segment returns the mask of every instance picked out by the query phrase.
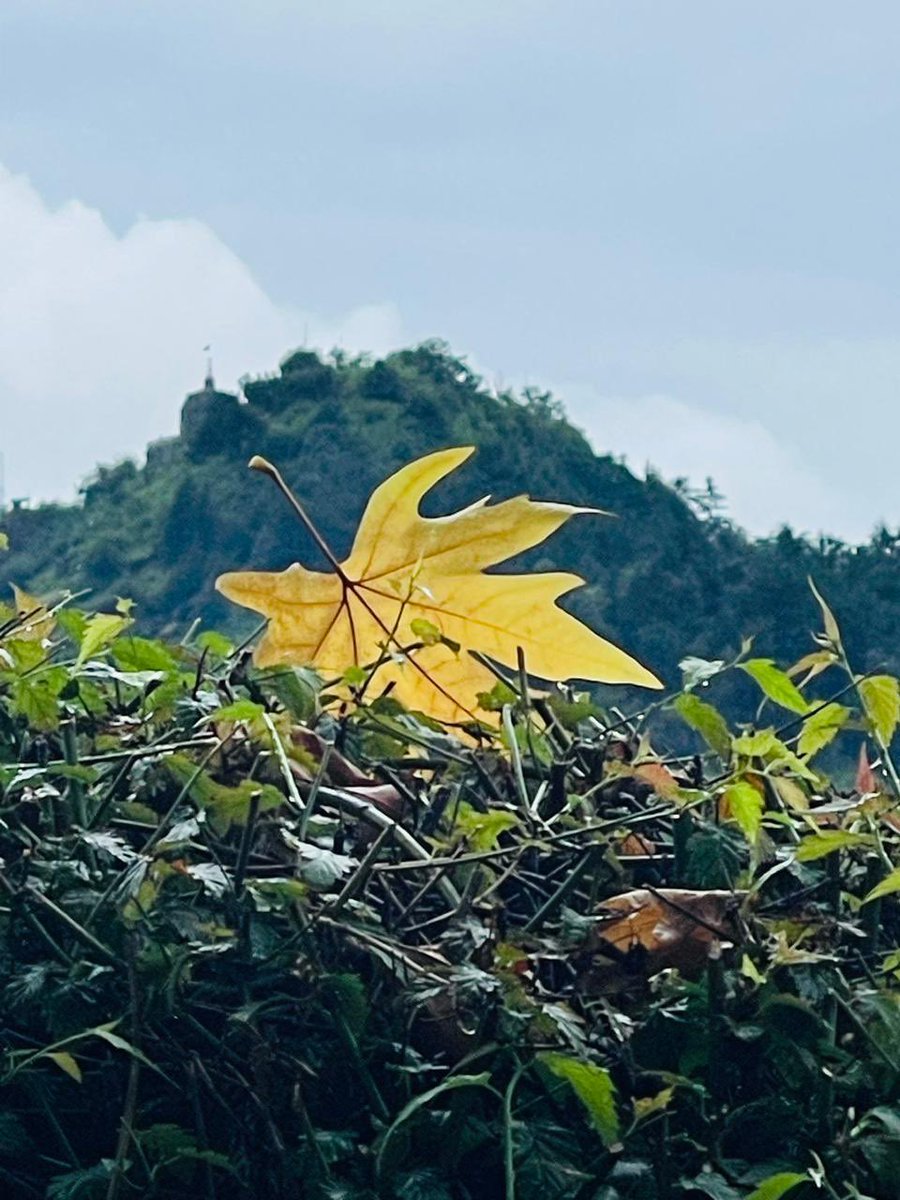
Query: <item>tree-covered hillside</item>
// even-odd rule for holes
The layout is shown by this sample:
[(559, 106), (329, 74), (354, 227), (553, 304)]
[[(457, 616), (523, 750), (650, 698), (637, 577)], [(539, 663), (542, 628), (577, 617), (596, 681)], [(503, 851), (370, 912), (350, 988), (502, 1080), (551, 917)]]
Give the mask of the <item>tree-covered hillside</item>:
[[(218, 572), (245, 567), (280, 568), (297, 559), (316, 566), (316, 551), (269, 480), (247, 473), (247, 458), (255, 452), (274, 460), (337, 552), (346, 551), (368, 494), (392, 469), (437, 447), (474, 443), (480, 452), (451, 482), (435, 492), (435, 512), (462, 505), (488, 492), (500, 498), (519, 492), (609, 510), (615, 517), (582, 517), (531, 555), (531, 564), (578, 570), (589, 584), (572, 598), (574, 609), (604, 634), (623, 642), (665, 679), (674, 680), (678, 659), (692, 652), (710, 657), (734, 652), (740, 636), (755, 635), (755, 652), (789, 661), (806, 652), (814, 611), (806, 580), (811, 573), (843, 619), (849, 647), (860, 667), (897, 666), (900, 641), (900, 534), (881, 533), (863, 548), (807, 541), (786, 529), (774, 539), (753, 542), (699, 500), (657, 479), (639, 480), (612, 457), (597, 456), (549, 396), (530, 391), (520, 396), (490, 394), (467, 366), (438, 344), (428, 344), (374, 361), (298, 352), (285, 359), (277, 375), (246, 383), (244, 401), (208, 386), (185, 401), (180, 437), (153, 443), (142, 468), (131, 462), (101, 468), (83, 490), (83, 504), (7, 512), (2, 524), (11, 544), (3, 565), (5, 577), (40, 593), (64, 587), (91, 589), (91, 604), (101, 608), (117, 595), (138, 597), (140, 620), (148, 629), (176, 632), (199, 616), (219, 625), (236, 621), (235, 611), (212, 591)], [(760, 488), (765, 487), (765, 464), (760, 464)]]

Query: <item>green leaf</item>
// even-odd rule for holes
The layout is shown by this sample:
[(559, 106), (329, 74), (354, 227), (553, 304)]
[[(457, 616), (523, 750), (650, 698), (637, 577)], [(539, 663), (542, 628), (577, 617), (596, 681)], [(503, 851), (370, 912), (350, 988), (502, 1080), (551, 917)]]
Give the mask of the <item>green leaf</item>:
[(746, 1200), (779, 1200), (798, 1185), (809, 1181), (808, 1173), (786, 1172), (781, 1172), (766, 1179), (748, 1196)]
[(129, 636), (118, 641), (113, 650), (113, 657), (118, 666), (126, 671), (137, 672), (147, 671), (169, 673), (179, 670), (179, 664), (165, 645), (159, 641), (136, 636)]
[(52, 1061), (67, 1075), (77, 1083), (82, 1083), (82, 1073), (79, 1065), (73, 1055), (66, 1051), (57, 1051), (53, 1052), (48, 1052), (40, 1057), (46, 1057)]
[(894, 893), (900, 892), (900, 869), (896, 869), (891, 872), (868, 892), (863, 901), (864, 904)]
[(609, 1072), (603, 1067), (568, 1055), (547, 1052), (539, 1055), (539, 1059), (554, 1075), (567, 1081), (587, 1111), (590, 1121), (607, 1146), (617, 1142), (619, 1135), (619, 1122), (616, 1106), (616, 1091)]
[(381, 1174), (387, 1148), (399, 1128), (420, 1110), (445, 1093), (467, 1087), (490, 1087), (490, 1072), (485, 1072), (475, 1075), (453, 1075), (436, 1086), (422, 1093), (407, 1103), (383, 1135), (376, 1159), (376, 1173)]
[[(152, 714), (162, 721), (172, 715), (178, 703), (189, 696), (194, 683), (194, 676), (183, 673), (168, 676), (158, 687), (145, 694), (142, 703), (143, 713)], [(144, 672), (129, 673), (133, 678), (145, 675)]]
[(232, 824), (245, 825), (248, 818), (253, 795), (258, 792), (260, 796), (259, 811), (263, 812), (275, 809), (284, 803), (284, 796), (275, 786), (244, 778), (235, 788), (215, 782), (205, 771), (199, 771), (196, 765), (183, 754), (170, 754), (165, 761), (166, 768), (182, 786), (186, 787), (191, 800), (200, 808), (206, 810), (217, 832), (225, 832)]
[(272, 679), (275, 694), (281, 702), (294, 717), (305, 723), (312, 721), (317, 712), (318, 697), (322, 686), (322, 679), (310, 668), (291, 668), (280, 670)]
[(731, 735), (724, 718), (713, 706), (701, 700), (694, 693), (687, 692), (677, 696), (673, 703), (674, 708), (684, 720), (702, 736), (712, 750), (724, 759), (728, 758), (731, 746)]
[(662, 1089), (653, 1095), (647, 1097), (635, 1098), (633, 1102), (634, 1114), (636, 1121), (641, 1121), (659, 1112), (664, 1111), (668, 1108), (675, 1093), (675, 1085), (673, 1084)]
[(801, 757), (809, 759), (830, 744), (847, 720), (851, 710), (840, 704), (832, 702), (825, 705), (820, 709), (812, 713), (803, 724), (797, 743), (797, 752)]
[(47, 765), (47, 773), (55, 777), (74, 779), (87, 784), (95, 782), (98, 777), (98, 772), (93, 767), (76, 764), (68, 764), (60, 762), (54, 762)]
[(25, 718), (31, 727), (39, 731), (51, 731), (58, 727), (60, 718), (59, 707), (59, 695), (68, 682), (68, 673), (64, 667), (55, 667), (37, 674), (18, 679), (14, 683), (11, 690), (11, 700), (16, 711)]
[(477, 695), (478, 705), (482, 710), (490, 712), (501, 712), (505, 704), (515, 704), (518, 700), (518, 694), (502, 681), (497, 681), (489, 692), (482, 692)]
[(458, 807), (453, 829), (454, 835), (463, 835), (472, 850), (480, 852), (495, 849), (499, 838), (502, 833), (517, 826), (519, 822), (518, 817), (512, 812), (502, 809), (491, 809), (483, 814), (462, 800)]
[(705, 1171), (689, 1182), (685, 1181), (683, 1186), (688, 1187), (691, 1192), (699, 1192), (708, 1200), (741, 1200), (739, 1192), (719, 1173), (714, 1171)]
[(883, 746), (889, 746), (900, 720), (900, 682), (892, 676), (882, 675), (859, 680), (858, 690), (867, 716), (878, 739)]
[(739, 667), (753, 678), (767, 697), (780, 706), (794, 712), (801, 714), (808, 712), (810, 705), (790, 678), (770, 659), (759, 658), (740, 663)]
[(243, 699), (215, 710), (205, 718), (203, 723), (223, 721), (251, 721), (256, 720), (263, 716), (265, 710), (264, 706), (247, 699)]
[(9, 547), (9, 539), (8, 535), (4, 532), (0, 532), (0, 552), (8, 551)]
[(234, 649), (232, 642), (223, 635), (212, 629), (199, 634), (195, 643), (198, 648), (208, 650), (210, 654), (220, 658), (227, 658), (233, 653)]
[(804, 762), (778, 738), (773, 729), (766, 729), (734, 738), (733, 749), (736, 754), (749, 758), (759, 758), (770, 764), (782, 765), (801, 777), (812, 781), (816, 781), (816, 776)]
[(82, 610), (71, 608), (62, 608), (57, 615), (58, 624), (66, 633), (76, 646), (80, 646), (87, 626), (88, 617)]
[(290, 908), (308, 897), (309, 887), (302, 880), (285, 877), (279, 877), (265, 880), (254, 880), (247, 885), (258, 911), (269, 911)]
[(430, 621), (424, 618), (414, 618), (410, 623), (410, 628), (414, 636), (426, 646), (436, 645), (442, 641), (442, 634), (440, 629)]
[(12, 638), (4, 640), (3, 647), (7, 655), (11, 657), (13, 669), (19, 674), (25, 674), (32, 671), (47, 659), (47, 652), (41, 640)]
[(127, 1054), (153, 1069), (157, 1070), (153, 1063), (136, 1047), (130, 1042), (113, 1032), (113, 1025), (100, 1025), (87, 1032), (88, 1036), (93, 1035), (107, 1042), (110, 1046)]
[(807, 862), (814, 861), (840, 850), (875, 845), (876, 841), (873, 836), (853, 833), (841, 830), (824, 830), (804, 838), (795, 852), (795, 859), (799, 862)]
[(837, 649), (840, 650), (842, 646), (841, 636), (838, 624), (832, 612), (817, 588), (812, 578), (808, 576), (808, 583), (819, 606), (823, 617), (825, 636), (828, 642)]
[(357, 861), (349, 856), (337, 853), (310, 843), (301, 842), (297, 839), (291, 838), (288, 843), (298, 852), (297, 873), (301, 880), (314, 890), (326, 891), (332, 888), (358, 865)]
[(362, 1032), (369, 1014), (369, 1005), (367, 988), (363, 980), (359, 975), (350, 972), (323, 976), (321, 981), (322, 991), (327, 1001), (329, 1010), (339, 1012), (355, 1036)]
[(120, 633), (132, 623), (130, 618), (119, 614), (96, 613), (88, 619), (75, 664), (76, 669), (89, 659), (108, 646), (118, 637)]
[(591, 700), (587, 693), (577, 695), (574, 700), (568, 700), (561, 693), (551, 692), (547, 699), (548, 705), (556, 718), (565, 729), (576, 732), (580, 723), (592, 717), (597, 718), (601, 716), (601, 711)]
[(116, 1161), (110, 1158), (101, 1161), (86, 1169), (78, 1169), (53, 1176), (46, 1192), (46, 1200), (99, 1200), (106, 1195), (110, 1180), (117, 1172)]
[(724, 790), (723, 797), (730, 811), (732, 817), (741, 829), (748, 841), (754, 844), (759, 833), (765, 808), (764, 798), (752, 784), (745, 780), (737, 780)]

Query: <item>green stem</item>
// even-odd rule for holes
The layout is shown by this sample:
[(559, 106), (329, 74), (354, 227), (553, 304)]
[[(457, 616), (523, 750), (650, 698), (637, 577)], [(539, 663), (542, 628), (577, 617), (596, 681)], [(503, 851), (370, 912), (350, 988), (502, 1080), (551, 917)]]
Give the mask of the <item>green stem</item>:
[(516, 1194), (515, 1151), (515, 1138), (513, 1108), (514, 1094), (520, 1078), (527, 1068), (519, 1062), (505, 1090), (503, 1098), (503, 1140), (504, 1162), (504, 1200), (515, 1200)]

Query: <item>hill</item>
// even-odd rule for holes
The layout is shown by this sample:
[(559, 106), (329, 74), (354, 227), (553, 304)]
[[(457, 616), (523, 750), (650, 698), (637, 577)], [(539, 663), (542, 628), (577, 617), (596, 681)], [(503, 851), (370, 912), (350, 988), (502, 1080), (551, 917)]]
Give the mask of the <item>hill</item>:
[(247, 382), (243, 401), (208, 384), (184, 402), (180, 436), (151, 444), (143, 467), (131, 461), (99, 469), (73, 506), (50, 505), (7, 512), (1, 526), (11, 542), (2, 575), (42, 594), (63, 587), (91, 590), (91, 606), (104, 607), (116, 596), (136, 597), (142, 626), (153, 632), (180, 633), (197, 617), (221, 627), (240, 619), (211, 587), (219, 572), (244, 567), (279, 569), (298, 559), (317, 566), (315, 549), (269, 481), (246, 472), (248, 455), (258, 452), (276, 462), (335, 550), (345, 552), (370, 490), (392, 470), (422, 453), (448, 445), (475, 443), (479, 454), (433, 497), (435, 513), (488, 493), (501, 497), (519, 492), (609, 510), (614, 519), (583, 517), (530, 556), (530, 564), (578, 570), (589, 584), (573, 597), (573, 609), (603, 634), (622, 642), (671, 684), (685, 653), (725, 658), (738, 650), (740, 636), (755, 636), (755, 652), (791, 662), (811, 648), (806, 633), (816, 618), (806, 579), (811, 573), (841, 616), (854, 661), (862, 667), (897, 667), (900, 642), (900, 535), (881, 530), (865, 547), (809, 541), (785, 528), (776, 538), (754, 542), (701, 498), (653, 477), (639, 481), (621, 462), (595, 453), (550, 395), (529, 390), (520, 396), (490, 394), (469, 368), (439, 343), (429, 343), (373, 361), (299, 351), (285, 359), (276, 375)]

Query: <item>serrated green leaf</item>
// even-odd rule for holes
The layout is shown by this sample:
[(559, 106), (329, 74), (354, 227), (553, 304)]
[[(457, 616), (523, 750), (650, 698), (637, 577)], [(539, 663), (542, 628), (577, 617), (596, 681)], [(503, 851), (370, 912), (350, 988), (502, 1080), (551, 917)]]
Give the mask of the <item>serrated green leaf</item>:
[(234, 651), (233, 643), (223, 635), (214, 630), (202, 631), (197, 637), (195, 643), (198, 648), (208, 650), (210, 654), (220, 658), (228, 658)]
[(539, 1055), (539, 1059), (554, 1075), (567, 1081), (585, 1108), (592, 1124), (607, 1146), (615, 1143), (619, 1136), (619, 1121), (616, 1106), (616, 1090), (609, 1072), (603, 1067), (571, 1056), (558, 1053), (547, 1052)]
[(67, 670), (62, 667), (54, 667), (36, 674), (17, 679), (12, 685), (11, 698), (14, 708), (34, 729), (46, 732), (57, 728), (60, 720), (59, 703), (59, 696), (69, 679)]
[(677, 696), (672, 705), (682, 718), (701, 735), (708, 745), (721, 757), (727, 759), (731, 746), (731, 735), (724, 717), (714, 707), (690, 692)]
[(410, 623), (410, 629), (414, 636), (426, 646), (430, 646), (438, 644), (442, 639), (441, 630), (430, 621), (425, 618), (415, 618)]
[(790, 678), (770, 659), (758, 658), (739, 663), (739, 667), (753, 678), (766, 696), (775, 703), (791, 711), (801, 714), (808, 712), (810, 705)]
[(748, 841), (754, 844), (759, 833), (765, 808), (764, 798), (752, 784), (745, 780), (737, 780), (726, 788), (722, 794), (732, 817), (741, 829)]
[(309, 893), (309, 885), (300, 880), (285, 877), (262, 880), (254, 880), (247, 885), (258, 911), (269, 911), (289, 908), (307, 898)]
[(88, 619), (87, 614), (78, 609), (70, 608), (62, 608), (57, 615), (57, 620), (59, 625), (66, 633), (76, 646), (80, 646), (83, 639)]
[(464, 801), (458, 805), (453, 831), (456, 836), (462, 835), (472, 850), (480, 852), (495, 849), (499, 838), (502, 833), (513, 828), (519, 824), (519, 819), (513, 812), (503, 809), (491, 809), (486, 812), (480, 812)]
[(600, 709), (593, 703), (588, 694), (581, 694), (571, 701), (566, 699), (562, 694), (554, 692), (548, 696), (547, 702), (555, 717), (565, 729), (575, 732), (580, 724), (592, 717), (597, 718), (601, 715)]
[(12, 638), (4, 640), (3, 647), (6, 653), (12, 660), (12, 668), (19, 674), (25, 674), (31, 672), (47, 659), (47, 652), (41, 640)]
[(761, 759), (768, 765), (781, 765), (803, 778), (813, 781), (817, 778), (807, 765), (788, 747), (778, 738), (773, 729), (765, 729), (738, 737), (733, 740), (733, 749), (736, 754), (744, 757)]
[(107, 647), (132, 623), (130, 618), (119, 614), (96, 613), (89, 618), (86, 625), (76, 661), (76, 669), (99, 652)]
[(101, 1161), (85, 1169), (78, 1169), (53, 1176), (48, 1187), (45, 1200), (98, 1200), (105, 1195), (111, 1178), (117, 1173), (116, 1160), (109, 1158)]
[(129, 636), (118, 641), (113, 650), (113, 657), (118, 666), (126, 671), (135, 672), (147, 671), (169, 673), (179, 670), (179, 664), (169, 650), (162, 642), (137, 636)]
[(859, 680), (858, 688), (865, 712), (879, 741), (886, 747), (890, 745), (900, 719), (900, 683), (894, 676), (880, 675)]
[(797, 742), (797, 752), (801, 757), (809, 759), (830, 744), (850, 716), (850, 710), (841, 704), (832, 702), (827, 704), (810, 715), (803, 724)]
[(502, 681), (497, 681), (490, 691), (478, 693), (478, 705), (483, 711), (494, 712), (501, 712), (505, 704), (515, 704), (518, 699), (517, 693)]
[(283, 794), (272, 785), (260, 783), (251, 779), (243, 779), (237, 786), (229, 787), (214, 780), (204, 771), (200, 771), (191, 760), (180, 754), (170, 754), (165, 761), (166, 768), (182, 786), (187, 787), (190, 798), (198, 807), (207, 811), (210, 820), (217, 831), (225, 832), (232, 824), (245, 825), (248, 818), (253, 795), (259, 793), (259, 812), (266, 812), (277, 808), (285, 802)]
[(215, 710), (204, 719), (204, 723), (223, 721), (251, 721), (256, 720), (263, 716), (265, 710), (264, 706), (247, 699), (243, 699)]

